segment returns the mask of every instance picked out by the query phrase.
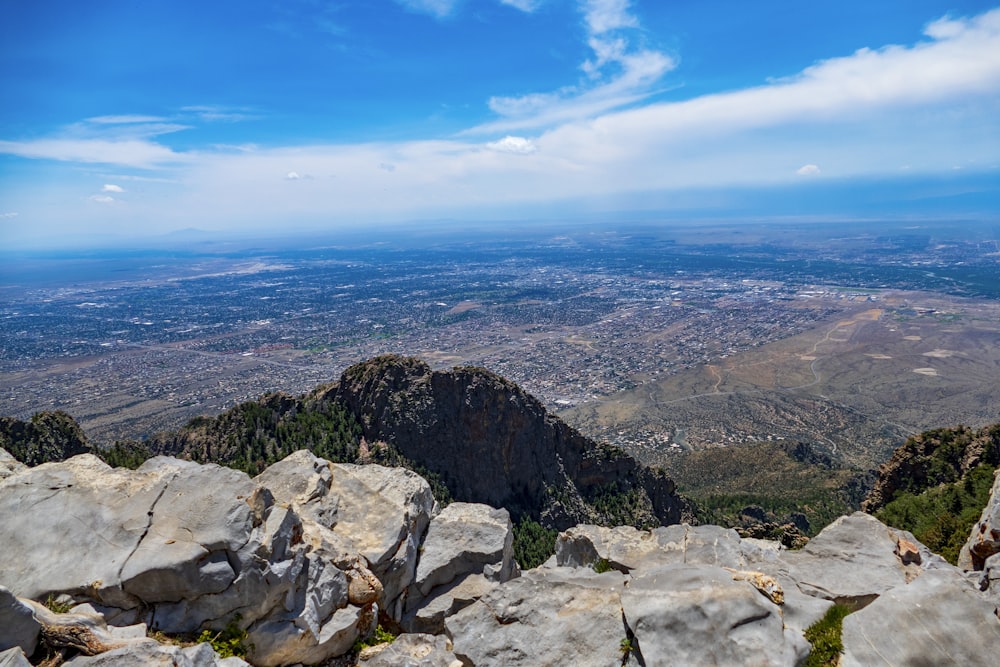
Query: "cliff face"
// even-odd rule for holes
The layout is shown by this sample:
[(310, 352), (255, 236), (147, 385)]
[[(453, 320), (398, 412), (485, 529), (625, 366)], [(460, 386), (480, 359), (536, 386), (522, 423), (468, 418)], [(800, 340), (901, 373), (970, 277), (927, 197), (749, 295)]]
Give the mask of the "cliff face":
[(442, 477), (456, 499), (507, 507), (515, 513), (541, 518), (543, 522), (560, 529), (582, 521), (608, 522), (617, 519), (664, 525), (680, 522), (687, 505), (676, 495), (673, 482), (663, 474), (642, 466), (622, 450), (590, 440), (545, 410), (540, 402), (506, 379), (481, 368), (464, 367), (438, 373), (418, 359), (386, 355), (351, 367), (326, 393), (356, 416), (366, 440), (390, 442), (404, 456)]
[(952, 483), (960, 480), (982, 463), (992, 466), (1000, 465), (1000, 423), (975, 430), (963, 426), (935, 429), (908, 438), (878, 470), (878, 477), (872, 490), (862, 504), (862, 510), (874, 513), (889, 503), (898, 492), (920, 493), (944, 483)]
[(79, 454), (88, 453), (90, 449), (83, 431), (71, 416), (61, 411), (36, 413), (28, 422), (9, 417), (0, 417), (0, 447), (8, 451), (17, 460), (31, 467), (48, 461), (59, 461)]

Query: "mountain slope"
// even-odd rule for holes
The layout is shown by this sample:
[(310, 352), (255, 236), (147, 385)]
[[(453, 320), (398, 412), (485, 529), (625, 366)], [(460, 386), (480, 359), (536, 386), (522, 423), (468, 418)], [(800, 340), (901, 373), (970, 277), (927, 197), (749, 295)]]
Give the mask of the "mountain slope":
[(361, 424), (366, 441), (386, 441), (408, 459), (439, 475), (456, 499), (507, 507), (515, 514), (539, 519), (547, 526), (561, 529), (582, 522), (665, 525), (679, 522), (687, 513), (687, 503), (675, 493), (674, 483), (663, 473), (643, 466), (619, 448), (594, 442), (546, 411), (540, 402), (511, 382), (483, 368), (461, 367), (446, 371), (432, 371), (424, 361), (389, 354), (347, 368), (340, 381), (326, 390), (326, 395), (347, 408)]

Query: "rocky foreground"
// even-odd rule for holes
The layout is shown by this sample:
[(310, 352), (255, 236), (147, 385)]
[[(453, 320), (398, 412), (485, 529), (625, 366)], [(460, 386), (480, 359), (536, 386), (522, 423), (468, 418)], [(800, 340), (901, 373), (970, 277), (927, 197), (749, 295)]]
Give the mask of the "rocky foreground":
[[(427, 481), (405, 469), (330, 463), (301, 450), (252, 477), (227, 468), (164, 457), (153, 458), (137, 470), (113, 469), (89, 454), (28, 469), (0, 450), (0, 665), (160, 665), (206, 666), (332, 664), (381, 626), (399, 635), (391, 645), (362, 651), (359, 664), (432, 666), (653, 665), (800, 665), (811, 651), (802, 633), (837, 602), (853, 610), (844, 620), (842, 665), (996, 665), (1000, 647), (1000, 479), (966, 549), (969, 572), (953, 567), (918, 543), (911, 534), (890, 528), (863, 512), (840, 518), (797, 552), (715, 526), (674, 525), (646, 531), (578, 525), (559, 534), (555, 555), (541, 567), (521, 572), (512, 557), (512, 527), (507, 511), (472, 502), (436, 507)], [(246, 657), (220, 657), (209, 644), (162, 643), (167, 636), (195, 636), (207, 629), (219, 632), (228, 625), (245, 632)], [(73, 606), (67, 613), (53, 612), (54, 602)]]

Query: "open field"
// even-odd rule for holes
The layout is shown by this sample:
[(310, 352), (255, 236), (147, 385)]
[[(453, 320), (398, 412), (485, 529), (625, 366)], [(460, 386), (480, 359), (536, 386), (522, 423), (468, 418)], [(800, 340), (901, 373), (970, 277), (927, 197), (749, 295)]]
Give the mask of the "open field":
[(800, 440), (824, 444), (847, 464), (868, 468), (884, 459), (907, 435), (933, 427), (956, 424), (979, 425), (1000, 420), (1000, 304), (917, 293), (885, 292), (874, 302), (859, 304), (854, 312), (834, 316), (806, 332), (739, 353), (561, 413), (564, 418), (584, 430), (618, 443), (652, 462), (685, 451), (759, 441)]

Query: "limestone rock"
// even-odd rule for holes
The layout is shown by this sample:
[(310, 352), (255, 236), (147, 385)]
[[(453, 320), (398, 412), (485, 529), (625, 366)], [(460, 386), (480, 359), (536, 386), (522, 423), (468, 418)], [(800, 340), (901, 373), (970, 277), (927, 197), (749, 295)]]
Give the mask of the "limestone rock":
[(397, 620), (402, 614), (402, 594), (413, 581), (417, 560), (418, 548), (427, 528), (435, 504), (429, 484), (417, 474), (401, 468), (388, 468), (377, 465), (359, 465), (339, 464), (333, 466), (332, 492), (339, 496), (338, 520), (332, 531), (369, 562), (370, 568), (383, 584), (383, 610)]
[(750, 581), (734, 579), (731, 572), (709, 565), (667, 565), (648, 569), (633, 577), (621, 596), (623, 613), (633, 636), (632, 646), (646, 664), (711, 665), (797, 665), (808, 653), (808, 645), (799, 633), (784, 628), (781, 608), (759, 593)]
[(1000, 552), (1000, 469), (997, 470), (989, 500), (981, 515), (979, 520), (973, 527), (969, 538), (959, 554), (958, 567), (967, 570), (982, 570), (987, 559)]
[[(67, 594), (117, 623), (145, 622), (157, 630), (174, 633), (224, 627), (238, 616), (256, 650), (252, 659), (262, 667), (299, 662), (316, 663), (349, 650), (356, 638), (368, 630), (377, 612), (375, 605), (380, 589), (359, 559), (348, 557), (335, 533), (274, 500), (287, 490), (276, 482), (273, 492), (231, 469), (157, 456), (135, 471), (112, 469), (90, 454), (68, 460), (21, 471), (0, 482), (0, 537), (5, 557), (0, 560), (0, 583), (22, 597), (41, 599), (50, 594)], [(310, 461), (311, 475), (303, 479), (322, 491), (325, 463)], [(395, 518), (396, 525), (411, 525), (405, 510)], [(296, 506), (309, 506), (301, 489)], [(361, 591), (360, 581), (368, 581), (371, 590)], [(352, 580), (357, 603), (350, 604)]]
[[(905, 583), (925, 570), (947, 565), (941, 558), (933, 555), (909, 533), (889, 528), (868, 514), (857, 512), (838, 519), (824, 529), (801, 550), (785, 552), (780, 559), (787, 568), (784, 573), (797, 582), (799, 589), (806, 594), (859, 608), (865, 606), (887, 590)], [(922, 565), (903, 563), (897, 554), (897, 545), (900, 539), (916, 547)]]
[(0, 448), (0, 481), (10, 476), (27, 468), (26, 465), (18, 461), (8, 452), (4, 449)]
[(489, 591), (495, 584), (504, 582), (519, 574), (512, 550), (513, 530), (507, 510), (471, 503), (452, 503), (431, 521), (421, 551), (414, 580), (406, 605), (406, 612), (401, 620), (402, 627), (409, 632), (425, 632), (435, 634), (443, 632), (443, 620)]
[(501, 582), (510, 579), (514, 572), (514, 564), (512, 548), (513, 530), (508, 511), (504, 509), (496, 509), (480, 504), (458, 502), (451, 504), (432, 520), (423, 543), (416, 571), (414, 585), (422, 595), (427, 596), (434, 587), (450, 583), (460, 574), (489, 572), (490, 576)]
[(445, 621), (446, 632), (453, 642), (455, 655), (465, 663), (483, 667), (494, 665), (537, 667), (572, 665), (612, 665), (622, 663), (621, 642), (626, 637), (621, 610), (624, 576), (617, 572), (598, 574), (586, 568), (538, 568), (503, 584)]
[(1000, 624), (994, 612), (994, 607), (980, 598), (957, 571), (943, 568), (925, 572), (910, 583), (897, 586), (886, 592), (864, 609), (847, 616), (843, 623), (843, 640), (845, 651), (841, 661), (842, 667), (873, 667), (895, 665), (953, 665), (992, 667), (1000, 654)]
[(359, 663), (365, 667), (462, 667), (463, 663), (457, 659), (451, 648), (451, 642), (446, 637), (426, 634), (414, 633), (401, 635), (388, 646), (370, 656), (361, 655)]
[(18, 647), (15, 647), (0, 651), (0, 667), (31, 667), (31, 664), (26, 657), (24, 652)]
[(781, 549), (779, 545), (759, 540), (743, 540), (735, 530), (711, 525), (693, 526), (681, 524), (641, 531), (629, 526), (610, 528), (588, 525), (579, 525), (560, 534), (556, 541), (556, 563), (561, 566), (589, 566), (601, 559), (606, 560), (611, 567), (624, 572), (660, 565), (689, 563), (743, 569), (759, 562), (774, 561)]
[(401, 621), (401, 627), (407, 632), (438, 634), (444, 633), (444, 620), (477, 600), (491, 591), (497, 586), (497, 582), (487, 579), (484, 575), (472, 573), (456, 579), (449, 584), (437, 587), (426, 597), (416, 596), (408, 599), (406, 612)]
[(0, 651), (5, 651), (12, 648), (17, 647), (23, 650), (25, 654), (30, 655), (35, 651), (41, 626), (34, 617), (32, 607), (18, 599), (7, 589), (0, 585)]
[(220, 658), (209, 644), (200, 644), (185, 648), (161, 644), (152, 640), (142, 642), (106, 652), (96, 656), (80, 656), (63, 663), (66, 667), (134, 667), (138, 665), (153, 667), (250, 667), (249, 663), (238, 657)]

